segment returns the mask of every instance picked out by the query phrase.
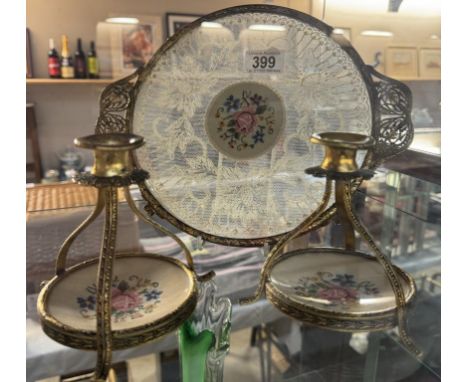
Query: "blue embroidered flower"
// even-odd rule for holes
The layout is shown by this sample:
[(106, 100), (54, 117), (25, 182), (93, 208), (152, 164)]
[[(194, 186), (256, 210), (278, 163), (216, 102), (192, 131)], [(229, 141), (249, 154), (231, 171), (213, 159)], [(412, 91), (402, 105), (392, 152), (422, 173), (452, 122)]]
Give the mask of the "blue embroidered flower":
[(262, 96), (259, 95), (255, 93), (254, 96), (251, 96), (250, 99), (254, 104), (258, 106), (262, 100)]
[(337, 283), (341, 286), (345, 287), (346, 286), (354, 286), (356, 283), (354, 279), (354, 275), (348, 274), (337, 274), (332, 280), (332, 281)]
[(162, 292), (155, 290), (151, 290), (153, 291), (149, 291), (145, 292), (145, 297), (147, 301), (154, 300), (158, 300)]
[(90, 295), (88, 298), (77, 297), (77, 303), (79, 304), (80, 308), (85, 309), (94, 310), (96, 302), (96, 300), (95, 296)]
[(264, 133), (259, 130), (257, 130), (255, 134), (252, 137), (254, 141), (254, 145), (255, 144), (259, 142), (260, 142), (264, 143), (263, 138), (264, 137)]
[(232, 112), (238, 110), (240, 106), (240, 99), (236, 98), (235, 99), (233, 95), (230, 95), (226, 100), (224, 104), (224, 105), (227, 109), (228, 112)]

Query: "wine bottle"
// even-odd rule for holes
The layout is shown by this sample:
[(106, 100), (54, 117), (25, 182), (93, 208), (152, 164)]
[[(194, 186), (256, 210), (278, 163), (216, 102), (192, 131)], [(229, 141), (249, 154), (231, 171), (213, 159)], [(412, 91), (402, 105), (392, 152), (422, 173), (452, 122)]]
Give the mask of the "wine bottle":
[(82, 49), (81, 42), (81, 38), (77, 38), (77, 49), (75, 53), (74, 60), (74, 64), (75, 78), (86, 78), (86, 60), (85, 55)]
[(74, 69), (72, 61), (72, 58), (69, 52), (68, 43), (68, 39), (66, 35), (62, 35), (62, 41), (61, 64), (61, 74), (62, 78), (67, 79), (74, 78)]
[(99, 64), (98, 59), (96, 54), (94, 41), (91, 41), (90, 45), (90, 49), (88, 53), (87, 61), (88, 71), (88, 77), (91, 78), (99, 78)]
[(50, 78), (59, 78), (61, 77), (60, 68), (60, 61), (58, 53), (56, 49), (55, 48), (54, 41), (51, 37), (49, 40), (48, 62), (48, 73)]

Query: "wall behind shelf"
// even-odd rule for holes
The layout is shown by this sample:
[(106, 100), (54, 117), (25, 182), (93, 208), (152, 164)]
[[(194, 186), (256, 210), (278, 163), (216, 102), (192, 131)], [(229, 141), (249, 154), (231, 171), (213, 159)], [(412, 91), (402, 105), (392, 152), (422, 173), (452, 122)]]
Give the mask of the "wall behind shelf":
[[(61, 48), (60, 38), (62, 34), (68, 34), (71, 51), (75, 50), (77, 37), (81, 37), (86, 51), (89, 47), (89, 42), (96, 39), (96, 24), (104, 20), (111, 14), (143, 14), (164, 16), (167, 12), (181, 13), (205, 14), (220, 9), (236, 5), (262, 3), (258, 0), (219, 0), (213, 1), (199, 0), (39, 0), (27, 0), (26, 8), (27, 24), (31, 34), (31, 45), (34, 77), (47, 77), (47, 55), (49, 38), (54, 38), (56, 47)], [(58, 167), (56, 153), (71, 145), (74, 137), (90, 134), (94, 131), (94, 127), (98, 114), (98, 104), (99, 94), (105, 88), (101, 85), (63, 85), (59, 86), (35, 85), (27, 87), (27, 101), (35, 104), (43, 166), (44, 170)], [(282, 6), (291, 6), (307, 12), (310, 10), (311, 0), (275, 0), (270, 3)], [(85, 151), (87, 162), (91, 164), (91, 156)]]
[[(48, 38), (54, 38), (56, 45), (60, 48), (60, 35), (68, 34), (73, 52), (78, 37), (82, 38), (85, 50), (89, 49), (89, 40), (95, 40), (97, 23), (104, 20), (111, 14), (133, 14), (164, 15), (169, 12), (204, 14), (230, 6), (267, 2), (275, 5), (288, 6), (321, 18), (323, 0), (276, 0), (272, 1), (250, 0), (121, 0), (27, 0), (27, 26), (30, 30), (31, 36), (33, 68), (35, 77), (47, 77), (47, 62)], [(59, 86), (35, 85), (27, 87), (27, 101), (36, 103), (36, 111), (44, 169), (57, 166), (56, 154), (72, 143), (74, 137), (92, 133), (98, 114), (98, 99), (104, 85), (63, 85)], [(352, 4), (342, 0), (326, 0), (327, 7), (324, 21), (336, 27), (352, 27), (352, 42), (367, 64), (372, 62), (375, 51), (383, 46), (392, 45), (440, 46), (440, 41), (432, 41), (427, 38), (432, 33), (440, 35), (440, 16), (423, 17), (383, 13), (377, 16), (366, 13), (355, 4), (349, 9), (343, 10), (343, 4)], [(393, 39), (365, 38), (359, 35), (361, 29), (380, 29), (393, 30), (395, 34)]]

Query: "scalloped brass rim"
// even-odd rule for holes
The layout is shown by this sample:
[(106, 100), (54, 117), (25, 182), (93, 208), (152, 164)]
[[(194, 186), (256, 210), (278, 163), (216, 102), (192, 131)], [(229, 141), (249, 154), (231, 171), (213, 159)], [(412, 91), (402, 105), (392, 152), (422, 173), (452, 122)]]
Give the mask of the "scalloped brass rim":
[[(284, 313), (299, 320), (323, 327), (327, 326), (331, 329), (335, 330), (350, 331), (363, 331), (380, 330), (394, 326), (397, 310), (396, 305), (392, 308), (366, 313), (344, 313), (333, 311), (324, 310), (294, 301), (286, 294), (273, 285), (269, 274), (266, 286), (267, 297), (271, 303)], [(357, 256), (366, 258), (372, 261), (378, 261), (375, 257), (361, 252), (330, 248), (308, 248), (294, 251), (284, 254), (275, 261), (271, 268), (270, 275), (276, 265), (287, 258), (303, 254), (326, 253), (341, 253), (347, 256)], [(396, 271), (409, 287), (409, 292), (406, 298), (406, 304), (411, 303), (414, 299), (416, 292), (416, 288), (414, 280), (407, 272), (394, 265)], [(342, 329), (344, 324), (347, 329)]]
[[(171, 332), (181, 325), (193, 312), (197, 303), (198, 292), (195, 274), (184, 264), (179, 260), (156, 254), (135, 254), (128, 253), (116, 255), (116, 260), (123, 258), (147, 258), (156, 259), (169, 262), (181, 268), (189, 276), (191, 285), (191, 290), (189, 295), (183, 303), (175, 310), (155, 321), (128, 329), (116, 330), (112, 330), (112, 343), (114, 349), (123, 349), (147, 342), (161, 337)], [(99, 258), (94, 258), (77, 264), (69, 268), (61, 274), (55, 276), (42, 288), (38, 297), (37, 306), (42, 326), (47, 335), (56, 341), (65, 345), (79, 349), (96, 350), (96, 330), (91, 330), (77, 329), (62, 323), (49, 313), (47, 307), (47, 303), (51, 292), (58, 282), (64, 279), (71, 273), (98, 262)], [(137, 344), (134, 342), (143, 336), (145, 338)]]

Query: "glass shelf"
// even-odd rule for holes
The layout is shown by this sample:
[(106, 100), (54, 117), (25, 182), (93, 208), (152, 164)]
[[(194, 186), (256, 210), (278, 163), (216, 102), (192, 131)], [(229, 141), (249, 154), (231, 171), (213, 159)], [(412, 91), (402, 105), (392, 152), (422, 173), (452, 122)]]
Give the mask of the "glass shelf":
[[(369, 334), (338, 333), (305, 325), (284, 315), (263, 298), (253, 305), (239, 306), (238, 300), (253, 293), (257, 285), (265, 253), (265, 248), (236, 248), (204, 243), (163, 223), (181, 237), (193, 251), (194, 260), (198, 273), (215, 270), (219, 296), (229, 297), (233, 303), (232, 336), (242, 329), (251, 330), (251, 351), (259, 352), (258, 375), (271, 376), (271, 381), (284, 381), (389, 382), (439, 381), (441, 373), (440, 358), (440, 219), (435, 217), (440, 216), (440, 186), (389, 170), (379, 171), (374, 178), (362, 184), (355, 196), (357, 212), (377, 242), (396, 264), (414, 276), (418, 292), (414, 303), (408, 311), (409, 330), (415, 341), (426, 352), (423, 361), (418, 360), (402, 348), (392, 331)], [(62, 241), (81, 220), (92, 211), (92, 203), (86, 202), (76, 208), (34, 208), (28, 212), (27, 231), (27, 289), (28, 293), (27, 348), (27, 374), (39, 379), (94, 368), (94, 353), (69, 349), (53, 342), (41, 331), (35, 311), (35, 298), (41, 281), (53, 276), (55, 257)], [(171, 239), (156, 232), (149, 226), (136, 220), (124, 202), (119, 207), (119, 251), (130, 247), (183, 259), (182, 255)], [(84, 231), (83, 236), (72, 246), (69, 258), (72, 263), (98, 255), (102, 229), (102, 218)], [(340, 246), (341, 227), (333, 223), (294, 241), (288, 246), (288, 250), (307, 247)], [(164, 341), (116, 354), (116, 362), (145, 354), (153, 354), (178, 348), (174, 334)], [(228, 355), (226, 359), (225, 373), (226, 379), (232, 371)], [(135, 197), (141, 210), (145, 204), (135, 189)], [(368, 248), (358, 239), (358, 250), (369, 252)]]

